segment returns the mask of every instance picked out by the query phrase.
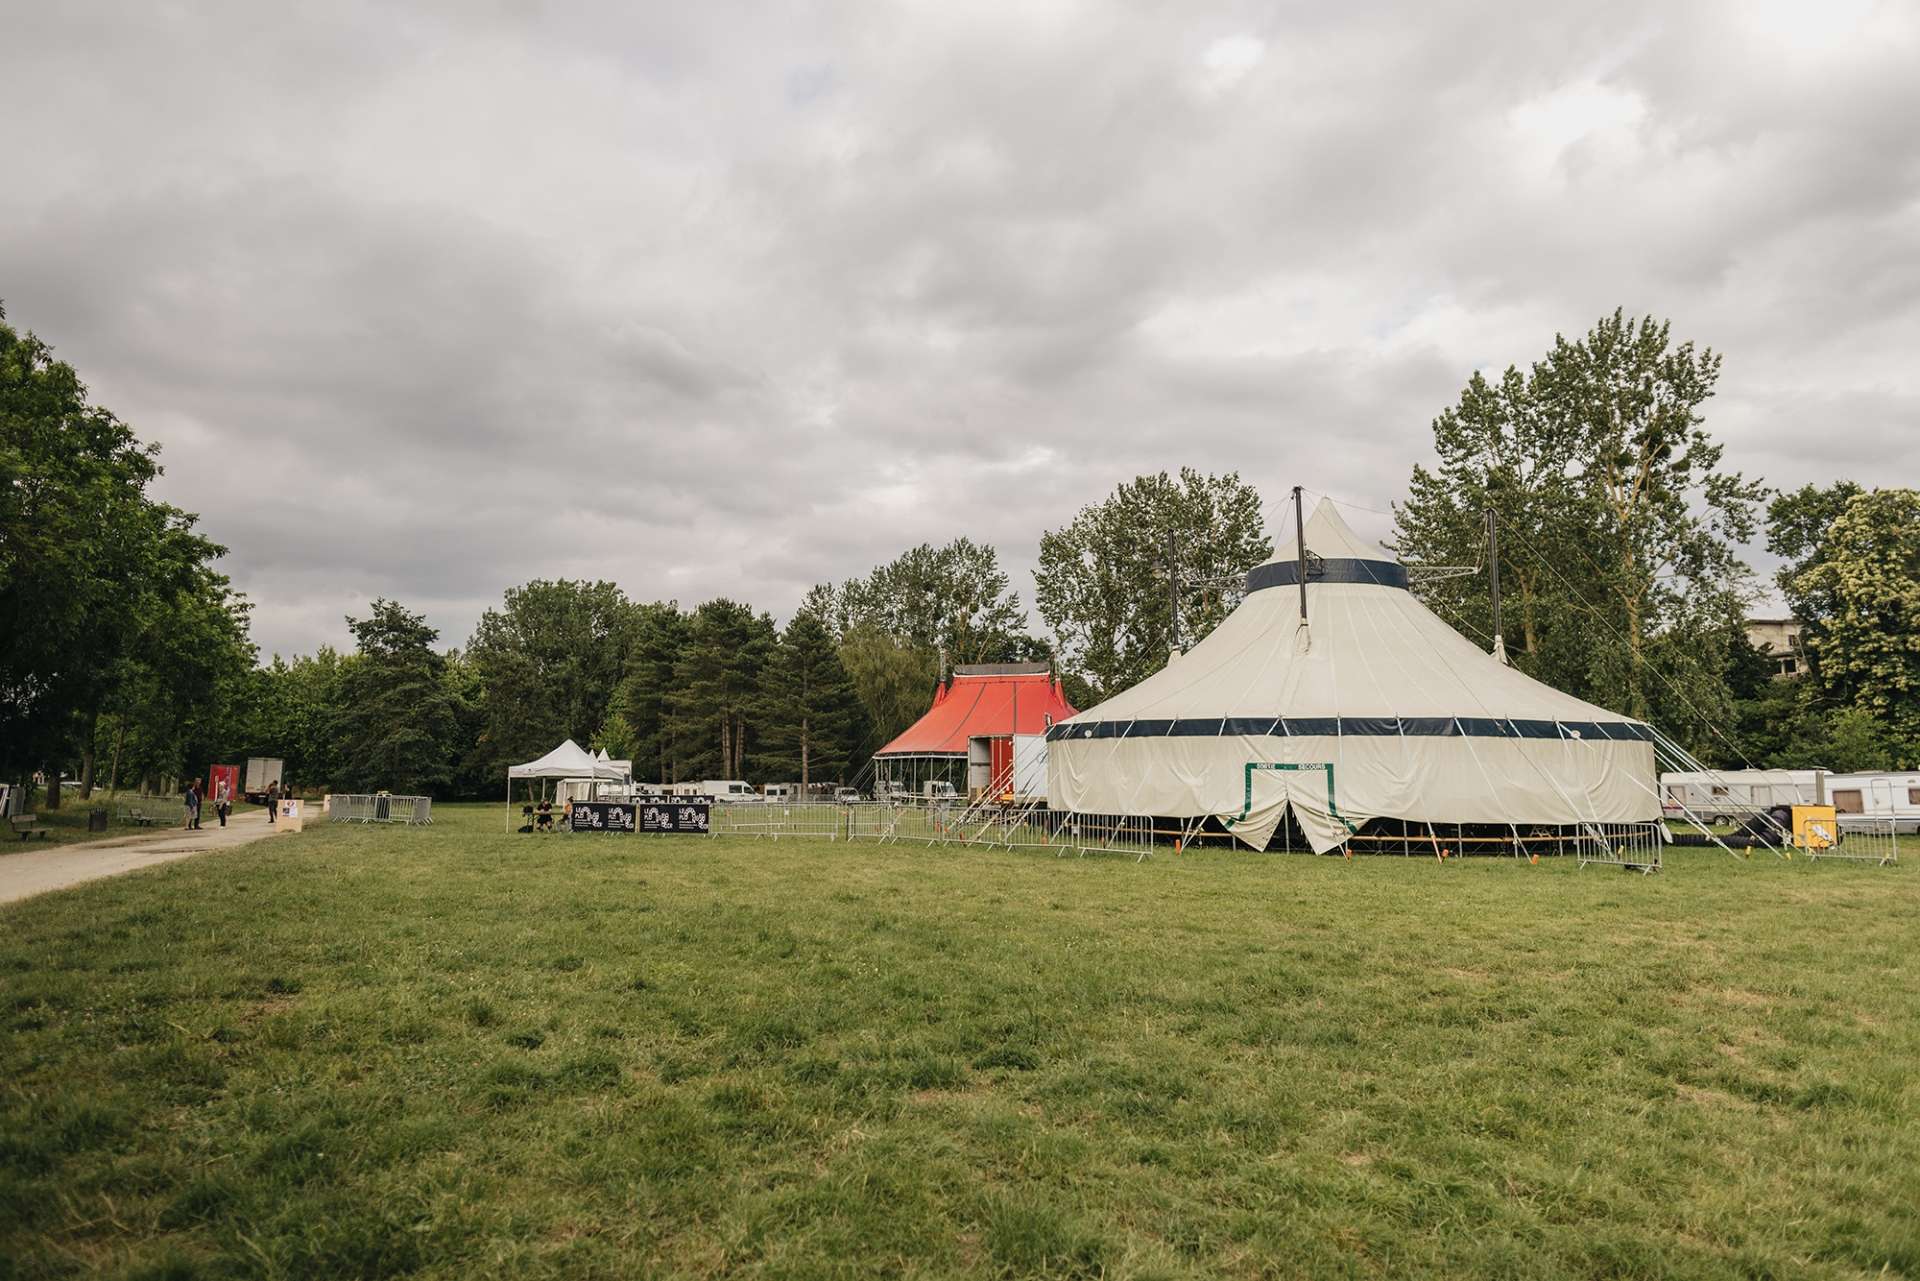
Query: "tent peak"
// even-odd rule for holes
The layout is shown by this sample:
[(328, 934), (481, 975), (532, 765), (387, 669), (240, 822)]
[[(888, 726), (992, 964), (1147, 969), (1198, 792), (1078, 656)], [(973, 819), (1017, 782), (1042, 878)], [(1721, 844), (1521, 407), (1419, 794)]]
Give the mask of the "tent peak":
[[(1305, 543), (1309, 554), (1325, 559), (1354, 559), (1398, 563), (1398, 557), (1377, 544), (1368, 542), (1355, 533), (1341, 516), (1332, 500), (1323, 498), (1319, 501), (1305, 525)], [(1298, 543), (1290, 537), (1270, 560), (1269, 564), (1290, 562), (1298, 559)]]

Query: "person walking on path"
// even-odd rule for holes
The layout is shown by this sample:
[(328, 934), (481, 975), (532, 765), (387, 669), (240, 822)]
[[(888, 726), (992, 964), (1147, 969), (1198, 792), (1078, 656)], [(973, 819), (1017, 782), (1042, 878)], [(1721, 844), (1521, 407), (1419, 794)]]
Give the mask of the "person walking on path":
[(279, 788), (278, 781), (269, 783), (266, 793), (267, 820), (270, 825), (274, 823), (277, 807)]
[(197, 787), (197, 783), (189, 783), (185, 798), (186, 818), (186, 827), (190, 830), (198, 830), (200, 826), (201, 797)]
[(231, 807), (231, 784), (223, 777), (216, 786), (215, 793), (215, 808), (220, 827), (226, 827)]

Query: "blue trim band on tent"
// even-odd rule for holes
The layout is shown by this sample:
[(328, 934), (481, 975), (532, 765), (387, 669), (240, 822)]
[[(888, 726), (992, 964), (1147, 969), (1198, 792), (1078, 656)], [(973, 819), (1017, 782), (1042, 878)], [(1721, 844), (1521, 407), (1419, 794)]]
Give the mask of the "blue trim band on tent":
[(1049, 742), (1073, 739), (1199, 737), (1472, 737), (1653, 742), (1652, 727), (1642, 723), (1511, 719), (1476, 717), (1433, 717), (1403, 718), (1377, 716), (1286, 718), (1258, 717), (1213, 717), (1201, 719), (1067, 722), (1052, 727), (1045, 736)]
[[(1405, 566), (1393, 561), (1350, 558), (1315, 558), (1308, 560), (1307, 575), (1309, 583), (1363, 584), (1408, 589), (1409, 577)], [(1267, 588), (1296, 585), (1299, 581), (1298, 561), (1277, 561), (1254, 567), (1246, 577), (1246, 589), (1249, 593)]]

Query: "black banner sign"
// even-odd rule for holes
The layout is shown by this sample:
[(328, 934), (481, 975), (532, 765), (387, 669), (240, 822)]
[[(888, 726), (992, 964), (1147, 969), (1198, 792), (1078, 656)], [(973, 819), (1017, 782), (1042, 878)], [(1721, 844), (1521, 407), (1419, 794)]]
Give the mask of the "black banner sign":
[(695, 801), (676, 798), (643, 804), (640, 808), (640, 830), (644, 832), (665, 832), (705, 834), (709, 832), (710, 804), (704, 800)]
[(572, 806), (568, 826), (573, 832), (646, 832), (707, 834), (709, 830), (710, 802), (705, 798), (692, 799), (660, 797), (631, 802), (576, 801)]
[(570, 829), (575, 832), (632, 832), (636, 830), (636, 806), (623, 802), (597, 802), (575, 801), (570, 810)]

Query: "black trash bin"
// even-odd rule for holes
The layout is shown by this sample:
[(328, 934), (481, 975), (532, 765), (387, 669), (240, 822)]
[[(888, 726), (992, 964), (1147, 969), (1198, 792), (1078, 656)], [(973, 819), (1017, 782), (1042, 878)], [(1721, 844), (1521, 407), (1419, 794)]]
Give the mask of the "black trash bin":
[(94, 807), (89, 811), (87, 831), (92, 832), (105, 832), (108, 828), (108, 811), (103, 807)]

